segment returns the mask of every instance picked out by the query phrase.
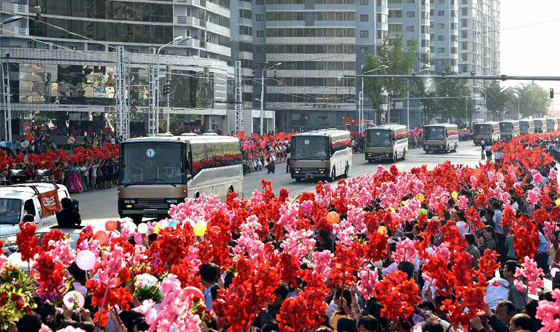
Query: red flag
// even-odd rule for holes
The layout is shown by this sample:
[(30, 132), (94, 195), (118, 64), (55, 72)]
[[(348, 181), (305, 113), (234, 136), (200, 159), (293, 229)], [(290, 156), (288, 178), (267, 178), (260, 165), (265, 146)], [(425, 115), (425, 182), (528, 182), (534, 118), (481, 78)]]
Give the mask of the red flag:
[(263, 140), (267, 142), (269, 139), (267, 135), (263, 135)]
[(245, 135), (244, 136), (244, 131), (238, 131), (237, 134), (238, 138), (243, 139)]
[(51, 191), (39, 194), (39, 197), (42, 209), (44, 215), (49, 215), (54, 213), (60, 210), (61, 209), (60, 202), (59, 202), (57, 190), (53, 190)]
[(259, 134), (257, 133), (252, 133), (251, 136), (253, 139), (259, 139)]
[(279, 132), (277, 136), (278, 136), (278, 140), (283, 141), (284, 141), (286, 137), (284, 132)]

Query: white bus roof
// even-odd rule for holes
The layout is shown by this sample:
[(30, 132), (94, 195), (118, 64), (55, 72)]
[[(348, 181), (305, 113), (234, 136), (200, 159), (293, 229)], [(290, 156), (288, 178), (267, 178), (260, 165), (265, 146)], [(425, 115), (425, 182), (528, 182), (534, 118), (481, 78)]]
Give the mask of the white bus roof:
[(432, 124), (424, 125), (424, 127), (441, 127), (452, 128), (456, 128), (457, 126), (456, 124), (444, 123), (440, 124)]
[(147, 137), (135, 138), (127, 140), (123, 143), (139, 143), (162, 142), (180, 142), (201, 143), (224, 142), (239, 142), (239, 138), (230, 136), (205, 135), (201, 136), (195, 135), (197, 136), (177, 136), (155, 137)]
[(322, 129), (318, 130), (315, 130), (303, 133), (299, 133), (292, 136), (292, 137), (305, 136), (324, 136), (333, 137), (346, 135), (350, 136), (350, 132), (346, 130), (330, 129)]
[(373, 130), (377, 129), (384, 130), (394, 130), (392, 131), (401, 130), (407, 130), (407, 126), (398, 124), (387, 124), (383, 125), (369, 128), (366, 130)]

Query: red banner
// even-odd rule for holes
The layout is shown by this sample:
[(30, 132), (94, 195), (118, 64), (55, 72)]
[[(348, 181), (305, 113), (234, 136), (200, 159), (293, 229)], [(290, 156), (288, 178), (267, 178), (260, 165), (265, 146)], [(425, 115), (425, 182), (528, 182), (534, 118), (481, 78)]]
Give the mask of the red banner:
[(39, 194), (39, 197), (42, 209), (43, 215), (48, 215), (53, 214), (61, 209), (60, 200), (59, 202), (57, 190), (53, 190), (51, 191)]

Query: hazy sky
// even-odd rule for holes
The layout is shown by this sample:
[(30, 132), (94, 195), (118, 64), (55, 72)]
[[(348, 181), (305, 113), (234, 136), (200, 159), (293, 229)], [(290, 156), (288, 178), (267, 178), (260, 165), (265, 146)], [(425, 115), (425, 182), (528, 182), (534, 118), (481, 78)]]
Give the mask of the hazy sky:
[[(525, 75), (560, 76), (560, 0), (501, 0), (501, 73), (509, 75)], [(547, 89), (553, 86), (556, 94), (554, 101), (556, 105), (560, 107), (560, 82), (537, 82)], [(519, 82), (508, 82), (507, 86), (516, 84)]]

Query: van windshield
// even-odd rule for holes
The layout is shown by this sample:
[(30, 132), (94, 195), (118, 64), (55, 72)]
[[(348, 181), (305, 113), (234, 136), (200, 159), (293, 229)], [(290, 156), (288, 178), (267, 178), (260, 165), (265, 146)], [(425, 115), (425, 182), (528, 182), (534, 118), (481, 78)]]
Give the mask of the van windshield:
[(426, 127), (426, 130), (424, 131), (425, 139), (428, 140), (444, 140), (445, 138), (445, 128), (443, 127)]
[(0, 224), (18, 224), (21, 220), (21, 200), (18, 199), (0, 198)]
[(392, 147), (392, 131), (383, 129), (371, 129), (367, 131), (366, 138), (366, 147)]

